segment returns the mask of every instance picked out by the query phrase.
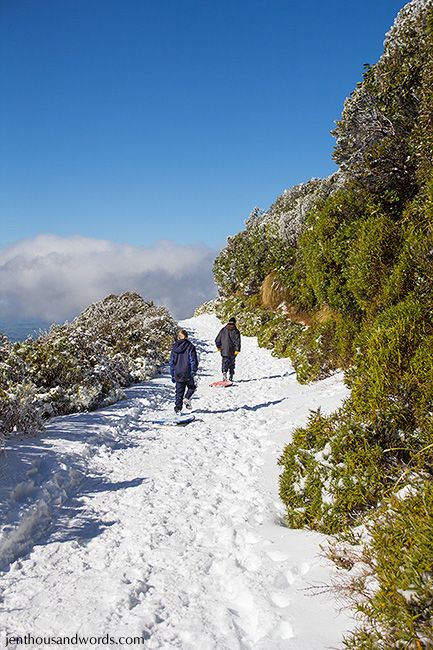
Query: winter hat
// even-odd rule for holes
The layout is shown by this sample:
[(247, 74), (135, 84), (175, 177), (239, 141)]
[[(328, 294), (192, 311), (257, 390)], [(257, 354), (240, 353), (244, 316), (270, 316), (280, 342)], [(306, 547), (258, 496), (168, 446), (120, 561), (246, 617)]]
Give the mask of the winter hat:
[(235, 324), (236, 323), (236, 319), (233, 317), (231, 317), (228, 322), (231, 323)]

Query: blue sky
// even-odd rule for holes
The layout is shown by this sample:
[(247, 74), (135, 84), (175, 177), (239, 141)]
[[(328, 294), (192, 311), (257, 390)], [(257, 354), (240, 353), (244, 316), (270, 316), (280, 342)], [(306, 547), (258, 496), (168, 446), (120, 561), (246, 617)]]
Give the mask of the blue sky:
[(340, 0), (302, 2), (281, 0), (0, 0), (0, 210), (2, 217), (0, 247), (41, 234), (90, 237), (146, 247), (163, 238), (182, 244), (202, 242), (215, 249), (223, 246), (227, 235), (238, 232), (254, 206), (267, 207), (283, 189), (314, 176), (326, 176), (336, 168), (331, 159), (333, 140), (329, 133), (346, 97), (361, 78), (364, 62), (374, 63), (382, 53), (384, 36), (404, 2), (399, 0), (351, 2)]

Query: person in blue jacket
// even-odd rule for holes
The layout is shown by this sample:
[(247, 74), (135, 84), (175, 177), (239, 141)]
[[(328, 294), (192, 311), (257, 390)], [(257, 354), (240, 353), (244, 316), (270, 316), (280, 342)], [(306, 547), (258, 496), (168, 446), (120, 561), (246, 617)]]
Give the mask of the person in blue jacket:
[(170, 359), (170, 367), (172, 382), (176, 384), (175, 397), (175, 413), (181, 413), (183, 404), (186, 408), (191, 409), (191, 398), (196, 389), (196, 384), (194, 378), (198, 368), (198, 360), (195, 346), (188, 340), (188, 333), (182, 328), (178, 333), (177, 338), (172, 347)]

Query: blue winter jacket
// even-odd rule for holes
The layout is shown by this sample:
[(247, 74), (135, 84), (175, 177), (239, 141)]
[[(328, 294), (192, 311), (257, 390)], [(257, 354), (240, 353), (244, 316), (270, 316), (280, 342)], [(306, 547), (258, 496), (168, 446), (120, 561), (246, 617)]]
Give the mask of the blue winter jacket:
[(187, 339), (183, 339), (179, 340), (176, 340), (172, 348), (170, 359), (170, 368), (172, 380), (183, 381), (189, 379), (197, 372), (198, 364), (198, 360), (195, 346)]

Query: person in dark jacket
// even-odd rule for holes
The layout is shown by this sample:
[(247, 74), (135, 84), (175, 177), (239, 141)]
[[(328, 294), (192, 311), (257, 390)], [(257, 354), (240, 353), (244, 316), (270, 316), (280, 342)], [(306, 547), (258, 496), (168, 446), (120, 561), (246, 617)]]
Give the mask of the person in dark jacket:
[(188, 333), (183, 329), (178, 332), (177, 340), (173, 343), (170, 359), (170, 367), (172, 382), (176, 384), (175, 401), (175, 413), (181, 413), (184, 402), (186, 408), (191, 409), (191, 398), (196, 389), (194, 378), (198, 368), (198, 360), (195, 346), (188, 340)]
[(223, 381), (227, 381), (227, 373), (229, 373), (229, 378), (232, 382), (235, 371), (235, 359), (241, 349), (241, 338), (240, 333), (236, 326), (236, 320), (233, 316), (224, 327), (219, 332), (215, 340), (216, 347), (220, 351), (222, 358), (222, 365)]

